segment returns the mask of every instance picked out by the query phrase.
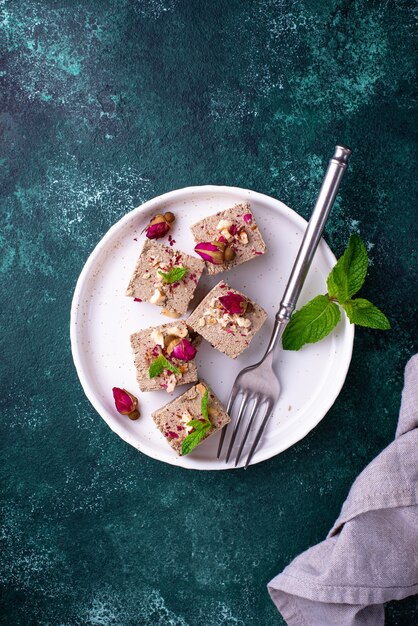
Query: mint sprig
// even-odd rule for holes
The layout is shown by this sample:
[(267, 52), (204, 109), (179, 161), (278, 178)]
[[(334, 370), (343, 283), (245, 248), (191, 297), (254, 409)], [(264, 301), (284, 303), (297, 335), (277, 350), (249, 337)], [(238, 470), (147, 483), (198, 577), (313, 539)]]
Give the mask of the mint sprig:
[(319, 295), (312, 300), (296, 313), (292, 317), (283, 335), (282, 342), (284, 349), (291, 350), (299, 350), (305, 343), (314, 343), (319, 341), (329, 334), (336, 325), (340, 319), (340, 308), (325, 295)]
[(207, 387), (202, 397), (201, 406), (201, 413), (203, 420), (199, 419), (194, 419), (188, 422), (187, 426), (194, 428), (193, 432), (186, 436), (182, 443), (182, 447), (181, 452), (183, 456), (188, 454), (200, 443), (207, 433), (212, 428), (212, 424), (209, 418), (208, 411), (208, 405), (209, 391)]
[(330, 273), (327, 280), (328, 293), (331, 299), (337, 299), (340, 304), (344, 303), (360, 290), (365, 280), (368, 267), (368, 256), (366, 247), (359, 235), (353, 234), (350, 238), (348, 245), (343, 255), (338, 261)]
[(367, 300), (362, 298), (351, 299), (364, 284), (368, 266), (368, 258), (366, 246), (358, 235), (354, 234), (350, 238), (347, 248), (330, 273), (327, 280), (328, 294), (317, 296), (293, 314), (283, 334), (282, 341), (284, 349), (291, 350), (298, 350), (307, 343), (314, 343), (324, 338), (334, 329), (341, 317), (339, 305), (344, 309), (351, 323), (370, 328), (385, 330), (390, 329), (390, 323), (386, 316), (377, 307)]
[(349, 300), (342, 305), (351, 323), (371, 328), (385, 330), (390, 329), (390, 323), (386, 316), (374, 305), (366, 299), (358, 298), (353, 300)]
[(177, 266), (173, 266), (166, 274), (160, 270), (158, 272), (163, 278), (164, 282), (168, 284), (172, 284), (180, 281), (185, 275), (187, 271), (187, 267)]
[(149, 376), (151, 379), (161, 374), (164, 369), (168, 370), (176, 374), (180, 374), (180, 370), (167, 359), (164, 355), (160, 354), (151, 364), (148, 371)]

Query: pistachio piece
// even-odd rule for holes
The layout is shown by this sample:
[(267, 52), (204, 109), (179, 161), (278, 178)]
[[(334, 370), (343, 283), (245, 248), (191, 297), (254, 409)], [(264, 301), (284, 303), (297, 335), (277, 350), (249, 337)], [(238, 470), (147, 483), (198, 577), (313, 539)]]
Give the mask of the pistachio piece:
[(224, 254), (224, 258), (227, 262), (231, 261), (235, 258), (236, 254), (235, 250), (230, 246), (227, 246), (225, 249)]

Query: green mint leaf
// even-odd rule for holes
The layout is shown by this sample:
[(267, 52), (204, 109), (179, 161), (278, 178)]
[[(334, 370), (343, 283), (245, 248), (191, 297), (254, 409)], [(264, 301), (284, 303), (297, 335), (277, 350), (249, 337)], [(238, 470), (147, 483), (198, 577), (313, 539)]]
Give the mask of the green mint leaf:
[(188, 435), (183, 441), (181, 451), (182, 455), (186, 455), (190, 453), (202, 440), (205, 436), (209, 430), (209, 425), (203, 424), (201, 425), (203, 426), (200, 430), (196, 430)]
[(283, 334), (282, 340), (283, 348), (287, 350), (299, 350), (305, 343), (314, 343), (321, 340), (330, 333), (337, 324), (340, 319), (340, 310), (337, 304), (331, 302), (327, 296), (323, 295), (319, 295), (293, 314)]
[(151, 364), (149, 368), (148, 373), (150, 378), (154, 378), (162, 373), (164, 369), (168, 370), (176, 374), (180, 374), (180, 370), (164, 357), (161, 353)]
[(172, 284), (177, 282), (181, 280), (185, 275), (187, 271), (187, 267), (174, 266), (166, 273), (159, 270), (158, 272), (164, 279), (165, 283)]
[(196, 430), (201, 430), (201, 429), (206, 427), (206, 423), (201, 421), (198, 419), (194, 419), (187, 423), (187, 426), (193, 427)]
[(203, 418), (211, 425), (208, 414), (208, 404), (209, 390), (206, 388), (205, 392), (202, 397), (201, 406), (201, 413)]
[(376, 329), (387, 330), (391, 328), (388, 318), (374, 305), (366, 299), (358, 298), (359, 299), (349, 300), (342, 305), (351, 323), (352, 323), (362, 326)]
[(357, 234), (353, 234), (350, 238), (348, 245), (343, 255), (337, 262), (328, 277), (327, 282), (328, 292), (331, 298), (336, 298), (341, 305), (359, 291), (363, 284), (367, 273), (368, 265), (368, 257), (366, 247), (362, 239)]

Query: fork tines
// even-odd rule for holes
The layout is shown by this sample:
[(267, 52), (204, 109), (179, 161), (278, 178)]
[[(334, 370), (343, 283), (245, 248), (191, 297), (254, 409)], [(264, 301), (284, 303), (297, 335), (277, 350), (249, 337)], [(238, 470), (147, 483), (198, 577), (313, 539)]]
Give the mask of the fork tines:
[[(273, 403), (270, 398), (261, 394), (248, 393), (246, 392), (240, 393), (241, 390), (233, 388), (227, 406), (227, 413), (230, 415), (236, 400), (240, 395), (240, 400), (238, 412), (235, 420), (226, 455), (225, 462), (228, 463), (232, 453), (236, 439), (242, 423), (246, 422), (244, 435), (238, 444), (238, 450), (235, 459), (235, 467), (237, 467), (249, 435), (257, 421), (259, 425), (244, 465), (244, 470), (248, 467), (253, 457), (272, 411), (273, 407)], [(217, 456), (219, 458), (221, 454), (225, 438), (228, 424), (222, 431), (218, 449)]]

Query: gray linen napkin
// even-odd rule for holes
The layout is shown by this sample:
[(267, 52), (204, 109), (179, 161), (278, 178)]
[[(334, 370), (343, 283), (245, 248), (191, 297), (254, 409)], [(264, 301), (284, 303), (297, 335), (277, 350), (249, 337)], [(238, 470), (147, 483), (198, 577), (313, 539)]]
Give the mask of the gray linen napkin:
[(408, 361), (405, 371), (405, 381), (398, 425), (395, 440), (366, 467), (353, 484), (339, 516), (326, 540), (301, 554), (268, 584), (268, 592), (289, 626), (379, 626), (384, 623), (383, 603), (395, 599), (401, 599), (418, 592), (418, 354)]

